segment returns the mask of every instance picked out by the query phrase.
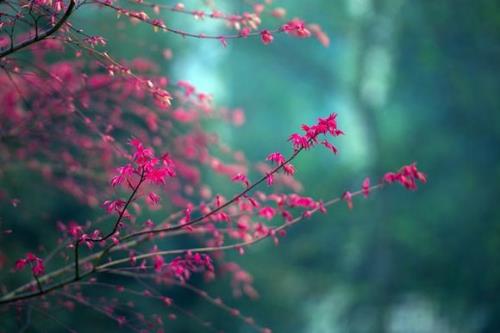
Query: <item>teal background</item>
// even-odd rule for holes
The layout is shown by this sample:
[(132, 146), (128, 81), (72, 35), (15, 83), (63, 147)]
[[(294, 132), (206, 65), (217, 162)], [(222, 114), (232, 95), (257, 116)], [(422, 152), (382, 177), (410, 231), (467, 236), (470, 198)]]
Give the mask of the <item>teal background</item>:
[[(325, 49), (314, 39), (302, 40), (280, 35), (267, 47), (257, 39), (230, 41), (227, 49), (214, 41), (199, 41), (151, 31), (148, 27), (141, 26), (115, 34), (113, 25), (106, 24), (114, 13), (83, 8), (74, 21), (97, 31), (109, 40), (111, 52), (119, 58), (148, 57), (162, 64), (164, 73), (174, 80), (186, 79), (204, 91), (213, 93), (217, 104), (245, 108), (247, 123), (241, 128), (233, 129), (217, 124), (211, 125), (233, 148), (244, 151), (250, 161), (262, 161), (270, 151), (290, 152), (286, 138), (303, 124), (313, 123), (316, 118), (337, 111), (339, 126), (347, 134), (338, 139), (339, 155), (335, 157), (322, 149), (315, 149), (301, 155), (296, 162), (297, 177), (305, 186), (305, 194), (324, 199), (335, 197), (347, 189), (358, 189), (366, 175), (375, 180), (386, 172), (415, 161), (428, 176), (429, 183), (411, 193), (398, 186), (390, 187), (365, 199), (356, 199), (352, 212), (343, 204), (332, 207), (327, 216), (317, 216), (294, 227), (276, 248), (271, 241), (256, 245), (236, 260), (253, 275), (260, 300), (232, 299), (227, 279), (205, 285), (200, 280), (194, 282), (212, 295), (220, 295), (230, 304), (275, 332), (304, 332), (319, 333), (342, 332), (500, 332), (500, 220), (497, 200), (500, 176), (499, 151), (500, 125), (500, 4), (495, 1), (318, 0), (278, 2), (288, 9), (289, 17), (299, 16), (307, 21), (319, 23), (331, 39), (331, 45)], [(13, 188), (45, 214), (47, 219), (84, 218), (91, 213), (55, 191), (36, 195), (19, 175), (14, 173), (12, 178), (0, 180), (3, 187)], [(172, 291), (182, 306), (227, 332), (251, 332), (251, 328), (188, 292)], [(121, 331), (115, 323), (88, 312), (86, 317), (73, 313), (61, 313), (60, 317), (69, 326), (82, 331)], [(16, 216), (17, 222), (29, 231), (21, 243), (5, 243), (11, 251), (20, 253), (52, 232), (42, 224), (34, 225), (29, 216)], [(167, 13), (167, 24), (193, 31), (219, 31), (220, 25), (195, 22), (189, 17)], [(177, 321), (167, 323), (165, 332), (201, 332), (204, 327), (180, 315)], [(61, 329), (41, 320), (32, 332)], [(164, 62), (160, 51), (167, 47), (174, 51), (172, 62)], [(229, 1), (221, 6), (237, 12), (238, 6)], [(2, 207), (5, 216), (13, 216), (12, 208)], [(153, 313), (159, 304), (146, 303)], [(33, 175), (34, 183), (42, 181)]]

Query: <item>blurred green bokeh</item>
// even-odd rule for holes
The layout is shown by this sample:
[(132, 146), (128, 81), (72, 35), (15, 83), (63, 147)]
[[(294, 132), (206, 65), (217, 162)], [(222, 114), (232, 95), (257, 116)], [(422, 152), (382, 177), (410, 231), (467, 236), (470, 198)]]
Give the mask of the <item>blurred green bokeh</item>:
[[(301, 40), (279, 35), (271, 45), (265, 47), (257, 39), (231, 41), (226, 49), (216, 42), (184, 39), (166, 34), (154, 34), (148, 27), (139, 27), (116, 37), (104, 11), (82, 11), (78, 23), (89, 24), (107, 38), (116, 56), (130, 59), (136, 56), (150, 58), (164, 64), (165, 73), (174, 80), (186, 79), (204, 91), (214, 93), (216, 104), (245, 108), (247, 123), (236, 130), (213, 126), (234, 149), (243, 150), (250, 161), (262, 161), (270, 151), (290, 151), (286, 138), (304, 123), (312, 123), (318, 117), (337, 111), (339, 125), (347, 133), (337, 141), (340, 152), (336, 157), (319, 148), (303, 154), (296, 163), (297, 177), (305, 186), (305, 194), (324, 199), (335, 197), (348, 189), (358, 189), (365, 176), (375, 180), (385, 172), (415, 161), (428, 176), (429, 182), (413, 194), (395, 185), (364, 199), (356, 199), (352, 212), (343, 205), (334, 206), (326, 216), (317, 216), (294, 227), (276, 248), (271, 241), (259, 244), (236, 260), (254, 276), (260, 300), (233, 299), (225, 280), (202, 286), (212, 295), (219, 295), (264, 326), (270, 327), (276, 332), (328, 333), (333, 332), (500, 332), (500, 206), (496, 203), (500, 182), (500, 5), (498, 1), (476, 0), (421, 1), (389, 0), (318, 0), (279, 2), (288, 9), (288, 15), (319, 23), (331, 38), (330, 48), (324, 48), (315, 40)], [(250, 328), (202, 300), (182, 294), (187, 308), (227, 332), (251, 332)], [(67, 212), (69, 203), (55, 195), (50, 205), (39, 204), (51, 217), (66, 219), (57, 212)], [(167, 332), (200, 332), (204, 329), (192, 321), (179, 319)], [(185, 17), (166, 14), (168, 24), (200, 30), (204, 26)], [(97, 330), (120, 330), (116, 324), (96, 320)], [(161, 52), (166, 46), (174, 51), (174, 60), (165, 64)], [(40, 240), (36, 233), (49, 233), (41, 224), (25, 242)], [(87, 319), (70, 317), (72, 327), (82, 327)], [(86, 212), (76, 206), (70, 211), (84, 221)], [(237, 11), (239, 7), (227, 1), (228, 10)], [(131, 46), (137, 39), (144, 43), (138, 48)]]

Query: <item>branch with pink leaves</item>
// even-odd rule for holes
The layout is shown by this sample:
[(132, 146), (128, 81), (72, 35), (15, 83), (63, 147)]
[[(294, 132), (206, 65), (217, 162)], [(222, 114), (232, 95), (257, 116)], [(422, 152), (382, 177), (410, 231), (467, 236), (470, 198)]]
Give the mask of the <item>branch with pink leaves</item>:
[[(75, 229), (75, 274), (73, 278), (55, 284), (42, 289), (41, 282), (46, 282), (68, 271), (66, 267), (37, 279), (44, 271), (39, 271), (35, 277), (39, 290), (33, 293), (18, 295), (17, 293), (26, 289), (31, 283), (15, 290), (0, 300), (0, 304), (6, 304), (40, 296), (72, 284), (104, 270), (130, 261), (130, 258), (116, 259), (100, 265), (101, 260), (117, 246), (120, 251), (138, 245), (132, 239), (142, 236), (152, 236), (158, 234), (166, 234), (180, 230), (189, 230), (242, 198), (248, 198), (247, 194), (258, 185), (267, 180), (268, 184), (272, 184), (272, 177), (280, 170), (291, 166), (290, 162), (302, 151), (319, 143), (319, 137), (328, 135), (333, 137), (343, 134), (336, 126), (336, 115), (333, 114), (326, 118), (320, 118), (317, 124), (310, 126), (303, 125), (304, 135), (293, 134), (290, 138), (296, 150), (286, 161), (280, 153), (273, 153), (268, 156), (268, 160), (278, 164), (271, 172), (262, 177), (251, 186), (245, 177), (240, 176), (235, 179), (243, 182), (247, 188), (225, 203), (219, 205), (215, 208), (193, 220), (184, 219), (182, 223), (172, 226), (162, 228), (141, 230), (118, 238), (117, 233), (127, 208), (134, 199), (141, 185), (147, 180), (156, 184), (165, 184), (167, 177), (174, 177), (173, 162), (165, 154), (160, 159), (156, 158), (152, 150), (143, 146), (139, 141), (133, 139), (132, 143), (136, 150), (133, 157), (136, 164), (135, 168), (129, 164), (118, 169), (118, 175), (113, 178), (112, 184), (116, 186), (125, 182), (133, 190), (127, 201), (109, 201), (105, 204), (109, 212), (118, 212), (118, 217), (113, 226), (112, 231), (101, 237), (97, 236), (99, 232), (94, 232), (93, 236), (89, 236), (80, 229)], [(147, 253), (134, 256), (134, 261), (155, 258), (161, 263), (156, 267), (161, 269), (164, 263), (161, 256), (170, 255), (217, 252), (245, 248), (271, 236), (277, 243), (278, 236), (291, 226), (309, 217), (318, 211), (326, 212), (327, 207), (343, 200), (352, 208), (352, 198), (362, 194), (367, 197), (370, 192), (382, 188), (383, 184), (397, 182), (411, 190), (416, 189), (416, 180), (426, 183), (426, 176), (417, 169), (416, 165), (412, 164), (402, 168), (397, 172), (384, 174), (383, 183), (371, 186), (366, 178), (360, 191), (352, 192), (346, 191), (342, 196), (328, 201), (324, 203), (301, 199), (293, 203), (309, 208), (300, 216), (292, 219), (289, 213), (282, 212), (286, 222), (276, 227), (259, 227), (250, 239), (242, 242), (225, 245), (187, 249), (169, 250), (157, 250)], [(86, 243), (90, 249), (93, 242), (104, 242), (110, 238), (114, 238), (114, 242), (103, 250), (82, 260), (86, 264), (92, 260), (97, 259), (93, 267), (82, 274), (79, 273), (79, 259), (78, 248), (81, 243)], [(259, 215), (274, 217), (274, 209), (264, 208), (260, 210)], [(326, 139), (321, 143), (334, 152), (332, 144)], [(134, 186), (132, 177), (134, 174), (139, 177)], [(40, 258), (39, 265), (44, 266)]]
[[(1, 59), (22, 49), (30, 46), (49, 37), (58, 31), (66, 22), (72, 14), (76, 4), (75, 0), (69, 0), (69, 4), (63, 14), (56, 22), (52, 27), (40, 33), (38, 30), (38, 26), (35, 26), (35, 36), (29, 37), (24, 41), (16, 44), (14, 42), (14, 35), (10, 36), (11, 40), (10, 47), (4, 50), (0, 50), (0, 59)], [(61, 1), (56, 2), (60, 7), (56, 7), (60, 12), (62, 9)]]
[[(324, 46), (328, 46), (329, 42), (328, 38), (317, 24), (306, 25), (302, 19), (293, 19), (286, 23), (275, 29), (259, 29), (257, 28), (260, 23), (260, 17), (256, 14), (249, 14), (238, 16), (232, 16), (237, 23), (236, 25), (238, 32), (235, 34), (228, 34), (212, 35), (201, 33), (195, 33), (184, 31), (170, 27), (161, 19), (152, 19), (145, 11), (137, 11), (131, 10), (115, 5), (110, 1), (95, 0), (93, 3), (115, 10), (119, 15), (123, 15), (147, 24), (151, 25), (155, 31), (161, 30), (179, 35), (183, 37), (187, 37), (199, 39), (208, 39), (217, 40), (221, 42), (223, 46), (227, 46), (227, 41), (233, 39), (238, 39), (252, 37), (260, 37), (261, 41), (266, 45), (271, 43), (274, 39), (275, 34), (283, 33), (300, 38), (307, 38), (314, 34)], [(220, 14), (212, 14), (211, 17), (218, 18), (223, 18), (232, 22), (233, 20), (226, 15)], [(189, 13), (175, 5), (173, 8), (168, 9), (175, 12)], [(196, 17), (204, 17), (204, 11), (193, 11), (192, 14)], [(151, 6), (158, 12), (159, 7)]]

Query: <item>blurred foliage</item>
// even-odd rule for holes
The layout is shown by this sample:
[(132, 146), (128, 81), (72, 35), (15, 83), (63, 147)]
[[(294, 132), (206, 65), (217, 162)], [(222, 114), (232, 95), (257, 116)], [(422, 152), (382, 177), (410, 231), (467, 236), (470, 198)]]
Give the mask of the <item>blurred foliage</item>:
[[(235, 148), (244, 151), (250, 161), (262, 161), (268, 152), (289, 150), (286, 138), (301, 125), (332, 112), (339, 112), (339, 125), (347, 134), (338, 141), (340, 152), (337, 158), (316, 149), (302, 155), (297, 163), (297, 177), (305, 186), (305, 193), (326, 199), (337, 196), (347, 189), (357, 189), (366, 175), (376, 179), (385, 172), (414, 161), (428, 174), (429, 182), (414, 194), (393, 186), (366, 199), (356, 199), (352, 212), (342, 205), (333, 207), (327, 216), (316, 216), (292, 229), (277, 248), (268, 241), (258, 245), (236, 260), (252, 273), (261, 296), (260, 300), (232, 299), (225, 279), (203, 286), (211, 295), (218, 295), (275, 332), (500, 332), (500, 271), (498, 264), (500, 245), (500, 214), (496, 203), (500, 181), (499, 149), (500, 145), (500, 79), (500, 5), (495, 1), (316, 0), (284, 2), (289, 14), (320, 23), (331, 38), (331, 46), (325, 49), (314, 40), (297, 40), (278, 35), (274, 43), (265, 47), (257, 40), (233, 40), (226, 49), (214, 41), (200, 41), (153, 33), (148, 28), (124, 29), (116, 37), (103, 12), (94, 12), (80, 19), (109, 39), (115, 54), (129, 59), (138, 56), (150, 58), (160, 63), (173, 80), (187, 79), (204, 90), (214, 93), (217, 104), (245, 108), (247, 121), (244, 127), (231, 131), (214, 126)], [(178, 292), (186, 308), (228, 332), (250, 332), (249, 328), (218, 309), (188, 293)], [(51, 194), (50, 203), (28, 199), (47, 211), (47, 219), (41, 223), (19, 217), (34, 235), (47, 232), (47, 225), (69, 213), (81, 218), (86, 212), (74, 204), (69, 208), (62, 195)], [(167, 332), (202, 332), (198, 323), (180, 319)], [(34, 196), (14, 172), (12, 183), (2, 185), (17, 188), (22, 196)], [(102, 330), (117, 329), (117, 325), (96, 319), (94, 326)], [(161, 54), (165, 46), (174, 50), (174, 60), (166, 64)], [(87, 319), (74, 315), (72, 327), (83, 325)], [(180, 23), (186, 18), (173, 16), (168, 22)], [(25, 246), (38, 237), (27, 234)], [(138, 39), (143, 43), (142, 48), (130, 47)], [(12, 244), (13, 251), (19, 251), (19, 245)]]

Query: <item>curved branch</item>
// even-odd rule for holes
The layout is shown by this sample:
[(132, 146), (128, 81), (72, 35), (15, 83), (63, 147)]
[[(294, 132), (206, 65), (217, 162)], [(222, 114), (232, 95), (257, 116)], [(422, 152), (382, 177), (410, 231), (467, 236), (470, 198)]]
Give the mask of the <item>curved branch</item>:
[[(33, 281), (0, 298), (0, 306), (34, 298), (45, 295), (54, 291), (83, 280), (97, 273), (108, 271), (109, 268), (129, 261), (129, 258), (121, 258), (98, 266), (91, 270), (85, 272), (76, 279), (72, 277), (66, 280), (54, 284), (41, 291), (31, 292), (26, 294), (16, 295), (16, 290), (24, 290), (28, 286), (33, 285)], [(250, 240), (239, 243), (232, 244), (215, 247), (211, 247), (190, 249), (193, 253), (198, 252), (205, 252), (224, 251), (243, 247), (247, 247), (259, 242), (269, 237), (269, 235), (263, 235)], [(187, 249), (176, 249), (144, 254), (137, 257), (143, 259), (148, 258), (154, 255), (169, 255), (186, 253)], [(298, 223), (306, 217), (302, 215), (273, 229), (276, 231), (286, 229)], [(54, 277), (65, 271), (70, 269), (73, 265), (69, 265), (53, 273), (42, 277), (48, 280), (48, 277)], [(333, 205), (341, 201), (342, 197), (337, 197), (324, 203), (324, 208)], [(380, 183), (370, 187), (369, 192), (383, 188), (384, 184)], [(100, 256), (102, 252), (91, 255), (83, 260), (86, 262)], [(358, 196), (364, 193), (364, 190), (359, 190), (351, 193), (352, 197)], [(315, 212), (320, 209), (318, 207), (312, 211)]]
[(46, 38), (57, 32), (68, 19), (72, 12), (75, 6), (75, 0), (70, 0), (69, 6), (64, 14), (61, 18), (56, 24), (46, 31), (42, 33), (38, 34), (33, 38), (25, 41), (13, 46), (8, 49), (4, 51), (0, 52), (0, 59), (1, 59), (19, 50), (29, 46)]

